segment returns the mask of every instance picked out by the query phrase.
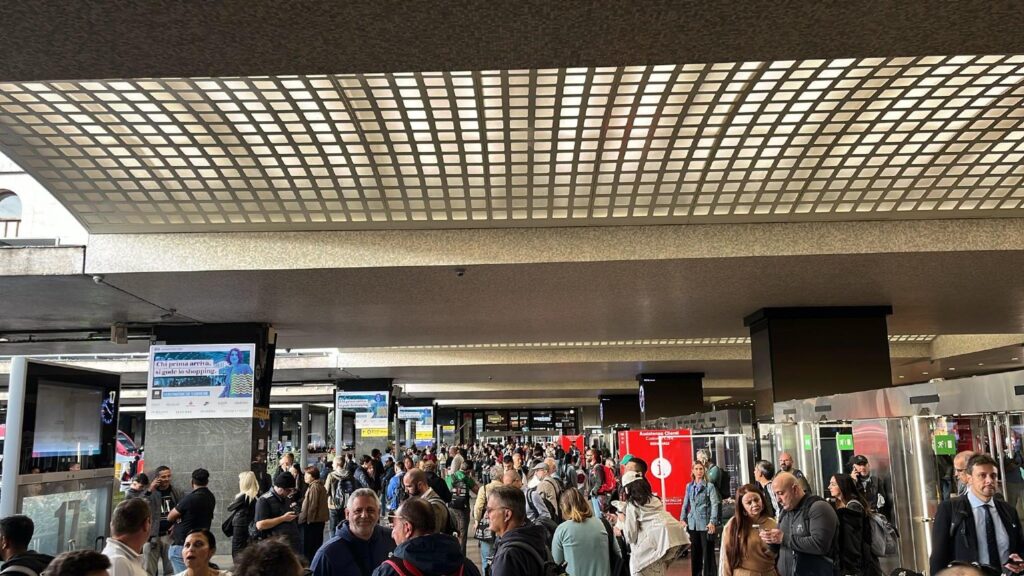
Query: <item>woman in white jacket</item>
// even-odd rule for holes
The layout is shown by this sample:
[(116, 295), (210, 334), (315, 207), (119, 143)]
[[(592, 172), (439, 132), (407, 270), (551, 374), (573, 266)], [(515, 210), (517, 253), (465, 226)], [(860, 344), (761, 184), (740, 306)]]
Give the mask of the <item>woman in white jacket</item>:
[(631, 576), (663, 576), (683, 545), (688, 544), (688, 538), (682, 524), (668, 513), (660, 499), (653, 495), (651, 487), (647, 480), (638, 472), (630, 471), (624, 474), (621, 480), (626, 500), (612, 503), (618, 511), (615, 530), (622, 535), (631, 547), (630, 570)]

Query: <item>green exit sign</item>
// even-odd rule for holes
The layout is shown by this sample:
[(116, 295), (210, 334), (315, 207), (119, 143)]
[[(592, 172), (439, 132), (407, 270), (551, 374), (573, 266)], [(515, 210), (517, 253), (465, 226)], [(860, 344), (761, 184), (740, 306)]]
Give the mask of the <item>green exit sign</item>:
[(836, 437), (837, 446), (840, 451), (853, 451), (854, 449), (853, 438), (852, 434), (837, 434)]
[(934, 446), (936, 455), (948, 455), (952, 456), (956, 454), (956, 440), (954, 435), (947, 435), (943, 434), (934, 436)]
[(805, 451), (813, 451), (813, 445), (812, 436), (809, 434), (803, 434), (803, 446)]

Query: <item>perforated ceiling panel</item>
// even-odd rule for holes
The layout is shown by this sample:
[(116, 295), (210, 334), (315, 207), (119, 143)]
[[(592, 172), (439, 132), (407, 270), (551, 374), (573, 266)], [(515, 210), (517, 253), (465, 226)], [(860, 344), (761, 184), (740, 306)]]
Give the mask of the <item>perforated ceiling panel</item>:
[(0, 84), (0, 146), (38, 178), (94, 232), (555, 225), (1021, 215), (1024, 171), (1024, 56), (991, 55), (652, 66), (613, 68), (254, 78), (178, 79)]

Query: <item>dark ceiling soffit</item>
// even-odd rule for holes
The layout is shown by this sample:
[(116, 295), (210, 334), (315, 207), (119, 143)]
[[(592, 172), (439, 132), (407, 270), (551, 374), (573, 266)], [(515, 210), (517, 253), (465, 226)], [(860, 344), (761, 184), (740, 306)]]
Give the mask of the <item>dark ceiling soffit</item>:
[(893, 315), (893, 306), (883, 305), (879, 306), (822, 307), (797, 307), (763, 308), (749, 315), (744, 318), (744, 326), (749, 327), (764, 320), (775, 319), (862, 318)]
[(9, 0), (0, 4), (0, 81), (229, 76), (524, 69), (891, 56), (1003, 54), (1024, 53), (1024, 11), (1015, 2), (682, 2), (677, 0), (565, 2), (526, 0), (515, 2), (307, 2), (296, 4), (263, 0), (212, 2), (153, 1), (149, 2), (44, 2)]
[(664, 381), (677, 380), (702, 380), (705, 376), (705, 372), (679, 372), (675, 373), (638, 373), (636, 376), (636, 380), (641, 383), (648, 379), (652, 381), (656, 381), (660, 380)]

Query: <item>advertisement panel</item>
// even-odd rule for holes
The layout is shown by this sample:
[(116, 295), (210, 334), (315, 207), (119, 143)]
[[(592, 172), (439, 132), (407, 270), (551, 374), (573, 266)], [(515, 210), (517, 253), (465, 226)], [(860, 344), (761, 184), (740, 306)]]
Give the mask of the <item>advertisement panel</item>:
[(390, 393), (386, 391), (376, 391), (362, 392), (338, 390), (336, 394), (336, 408), (340, 411), (355, 412), (355, 428), (360, 431), (363, 438), (375, 437), (388, 437), (388, 414)]
[(648, 465), (647, 479), (650, 483), (654, 493), (662, 500), (668, 512), (678, 519), (681, 510), (686, 484), (691, 480), (692, 462), (692, 442), (689, 430), (630, 430), (618, 432), (620, 455), (631, 454), (644, 460)]
[(422, 448), (433, 444), (434, 436), (433, 428), (434, 422), (434, 416), (433, 407), (407, 407), (399, 406), (398, 411), (398, 418), (401, 420), (415, 420), (415, 425), (414, 442), (416, 446)]
[(154, 420), (205, 418), (252, 418), (253, 402), (255, 344), (217, 344), (204, 345), (154, 346), (150, 347), (146, 418)]

